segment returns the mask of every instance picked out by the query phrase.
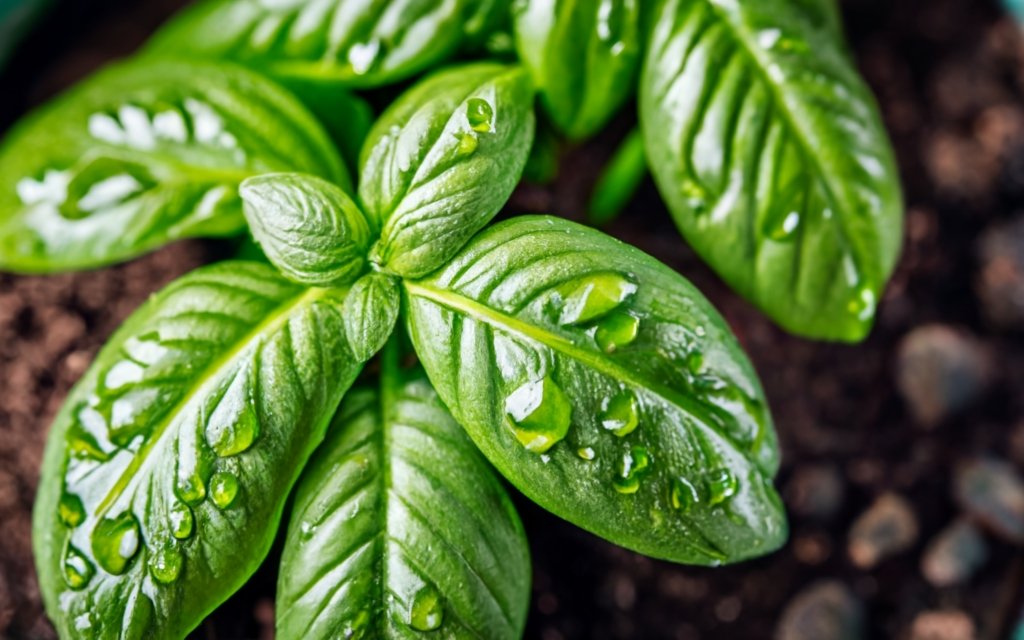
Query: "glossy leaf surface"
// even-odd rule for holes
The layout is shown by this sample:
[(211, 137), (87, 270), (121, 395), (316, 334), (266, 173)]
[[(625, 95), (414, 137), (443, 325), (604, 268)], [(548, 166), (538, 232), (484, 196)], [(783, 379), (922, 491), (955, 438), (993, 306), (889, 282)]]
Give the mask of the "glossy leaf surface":
[(354, 352), (360, 360), (368, 360), (381, 349), (394, 330), (400, 310), (400, 294), (396, 278), (383, 273), (369, 273), (360, 278), (352, 287), (344, 302), (343, 315), (350, 344)]
[(279, 277), (269, 265), (229, 261), (196, 271), (171, 284), (133, 315), (113, 337), (66, 402), (51, 431), (34, 516), (35, 558), (47, 611), (64, 638), (181, 638), (248, 579), (270, 548), (288, 492), (314, 447), (321, 439), (344, 391), (360, 369), (346, 344), (341, 316), (342, 291), (302, 288)]
[(526, 0), (517, 4), (515, 10), (515, 30), (516, 48), (520, 58), (533, 74), (541, 100), (551, 118), (565, 134), (574, 140), (594, 135), (632, 94), (641, 55), (640, 0)]
[(655, 557), (696, 564), (731, 562), (767, 553), (785, 541), (786, 523), (772, 480), (779, 462), (773, 425), (756, 374), (720, 316), (686, 280), (648, 256), (592, 229), (550, 217), (527, 217), (498, 224), (475, 238), (449, 265), (425, 279), (404, 283), (411, 336), (423, 365), (445, 403), (496, 468), (530, 498), (556, 514), (615, 543)]
[(523, 68), (489, 63), (478, 63), (444, 70), (427, 78), (402, 95), (377, 121), (364, 147), (359, 193), (365, 212), (382, 232), (372, 258), (381, 268), (403, 276), (420, 276), (442, 266), (468, 239), (494, 217), (509, 198), (522, 173), (533, 141), (534, 127), (531, 81)]
[(824, 0), (797, 5), (783, 0), (664, 0), (659, 4), (641, 84), (641, 118), (650, 168), (684, 236), (724, 279), (788, 330), (812, 337), (851, 341), (862, 339), (873, 322), (877, 302), (896, 261), (901, 243), (903, 211), (897, 169), (871, 94), (853, 68), (832, 27), (816, 23), (808, 16), (816, 6), (824, 16), (830, 7)]
[(248, 179), (241, 184), (239, 192), (244, 202), (244, 213), (252, 235), (272, 264), (288, 278), (299, 283), (315, 286), (343, 286), (351, 284), (363, 270), (370, 239), (369, 227), (360, 209), (343, 190), (321, 179), (303, 174), (267, 174)]
[(491, 469), (442, 404), (423, 375), (399, 373), (385, 366), (380, 390), (361, 389), (351, 392), (299, 485), (281, 567), (277, 597), (277, 633), (279, 638), (479, 638), (515, 640), (521, 637), (530, 591), (530, 561), (522, 527), (511, 503)]
[(234, 66), (158, 62), (118, 65), (101, 72), (25, 119), (0, 144), (0, 268), (34, 273), (95, 267), (127, 259), (181, 237), (232, 235), (241, 231), (244, 224), (237, 186), (247, 176), (274, 171), (297, 170), (347, 185), (347, 173), (322, 128), (290, 94), (259, 76)]
[(281, 79), (303, 78), (364, 88), (379, 86), (407, 78), (442, 60), (454, 52), (461, 42), (464, 17), (474, 3), (467, 0), (204, 0), (173, 20), (155, 36), (150, 46), (150, 53), (233, 60)]

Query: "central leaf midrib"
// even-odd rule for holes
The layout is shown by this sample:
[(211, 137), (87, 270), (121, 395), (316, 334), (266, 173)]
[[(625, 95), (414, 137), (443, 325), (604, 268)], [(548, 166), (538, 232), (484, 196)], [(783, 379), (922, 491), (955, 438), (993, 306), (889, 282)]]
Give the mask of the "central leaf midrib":
[(100, 519), (120, 498), (132, 483), (152, 452), (157, 448), (168, 429), (177, 419), (186, 406), (200, 396), (207, 386), (217, 381), (220, 375), (240, 356), (267, 334), (278, 331), (290, 317), (293, 311), (301, 306), (312, 303), (326, 295), (327, 290), (311, 288), (282, 302), (276, 310), (255, 326), (229, 350), (211, 364), (185, 394), (156, 426), (150, 436), (136, 454), (100, 503), (96, 511), (96, 518)]
[(767, 88), (786, 123), (786, 127), (792, 132), (799, 146), (804, 161), (811, 165), (824, 192), (824, 196), (835, 213), (837, 222), (834, 226), (838, 232), (840, 241), (857, 267), (862, 269), (861, 259), (850, 240), (850, 236), (842, 221), (847, 213), (845, 207), (841, 206), (829, 181), (827, 173), (814, 153), (799, 120), (795, 117), (761, 58), (736, 26), (713, 0), (703, 0), (711, 12), (728, 31), (742, 49)]
[(510, 334), (514, 334), (544, 345), (553, 350), (588, 366), (610, 377), (655, 394), (695, 418), (726, 441), (745, 458), (751, 460), (760, 473), (767, 473), (754, 453), (737, 441), (735, 437), (717, 428), (714, 417), (719, 411), (657, 382), (644, 379), (618, 363), (597, 353), (581, 348), (569, 340), (554, 333), (533, 325), (453, 291), (434, 288), (422, 281), (417, 282), (405, 281), (405, 285), (410, 294), (417, 295), (448, 308), (474, 318)]

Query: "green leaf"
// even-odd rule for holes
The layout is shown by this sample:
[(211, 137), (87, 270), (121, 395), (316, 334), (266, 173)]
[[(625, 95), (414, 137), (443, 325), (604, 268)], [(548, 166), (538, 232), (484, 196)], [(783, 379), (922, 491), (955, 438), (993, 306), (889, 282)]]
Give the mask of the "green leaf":
[(34, 516), (35, 559), (47, 611), (63, 638), (181, 638), (246, 581), (268, 552), (291, 487), (360, 367), (346, 344), (340, 311), (344, 291), (304, 288), (285, 281), (267, 264), (226, 262), (188, 274), (152, 298), (115, 334), (68, 398), (51, 431)]
[(864, 338), (874, 320), (876, 303), (896, 261), (902, 238), (902, 201), (894, 159), (871, 94), (857, 74), (832, 29), (813, 25), (804, 12), (787, 0), (739, 0), (732, 2), (663, 0), (656, 19), (640, 89), (641, 117), (650, 169), (684, 236), (727, 282), (788, 330), (811, 337), (852, 341)]
[(370, 241), (370, 231), (365, 218), (359, 208), (343, 190), (321, 179), (309, 175), (293, 174), (269, 174), (247, 179), (241, 185), (239, 191), (244, 203), (244, 212), (252, 235), (272, 264), (288, 278), (299, 283), (315, 286), (343, 286), (351, 284), (365, 268), (365, 257)]
[(463, 29), (470, 48), (478, 48), (485, 45), (488, 39), (498, 33), (502, 33), (511, 26), (511, 13), (513, 0), (476, 0), (467, 3)]
[(466, 0), (289, 0), (270, 2), (266, 0), (204, 0), (178, 16), (155, 35), (148, 49), (153, 54), (233, 60), (280, 79), (296, 78), (313, 79), (362, 88), (377, 87), (407, 78), (436, 64), (454, 53), (461, 42), (464, 17), (472, 3)]
[(643, 180), (648, 174), (643, 138), (639, 130), (634, 129), (626, 137), (602, 172), (593, 190), (589, 204), (588, 219), (590, 223), (599, 226), (608, 224), (615, 220), (633, 197)]
[(347, 334), (353, 351), (361, 361), (368, 360), (381, 349), (394, 330), (400, 307), (400, 293), (396, 279), (392, 276), (380, 273), (368, 273), (353, 285), (344, 303), (343, 315)]
[(347, 186), (347, 173), (321, 127), (289, 93), (260, 77), (235, 66), (169, 62), (121, 64), (101, 72), (22, 121), (0, 145), (0, 268), (28, 272), (47, 272), (94, 267), (128, 259), (181, 237), (236, 235), (245, 227), (237, 185), (250, 175), (283, 170), (303, 171)]
[(377, 121), (364, 148), (359, 193), (365, 212), (383, 233), (372, 258), (381, 268), (403, 276), (424, 275), (446, 263), (466, 241), (496, 215), (512, 193), (525, 166), (533, 138), (532, 87), (527, 73), (521, 68), (489, 63), (478, 63), (444, 70), (427, 78), (402, 95)]
[(347, 167), (359, 167), (359, 154), (375, 118), (373, 111), (366, 101), (334, 83), (321, 81), (314, 78), (279, 78), (280, 82), (302, 102), (324, 127), (339, 150)]
[(778, 451), (771, 419), (757, 376), (721, 317), (689, 282), (648, 256), (597, 231), (552, 217), (525, 217), (496, 225), (475, 238), (448, 266), (427, 278), (404, 283), (411, 335), (419, 357), (443, 401), (498, 470), (531, 499), (560, 516), (615, 543), (654, 557), (695, 564), (731, 562), (767, 553), (783, 543), (787, 531), (782, 506), (771, 481), (778, 467)]
[(517, 53), (533, 75), (544, 107), (555, 124), (570, 138), (578, 139), (589, 137), (599, 131), (632, 93), (641, 53), (640, 22), (640, 0), (525, 0), (515, 8), (515, 36)]
[(421, 374), (400, 373), (386, 366), (380, 390), (362, 389), (349, 394), (327, 437), (299, 483), (281, 566), (277, 597), (277, 634), (279, 638), (407, 638), (432, 630), (440, 638), (520, 639), (530, 594), (530, 561), (524, 533), (513, 506), (492, 471)]

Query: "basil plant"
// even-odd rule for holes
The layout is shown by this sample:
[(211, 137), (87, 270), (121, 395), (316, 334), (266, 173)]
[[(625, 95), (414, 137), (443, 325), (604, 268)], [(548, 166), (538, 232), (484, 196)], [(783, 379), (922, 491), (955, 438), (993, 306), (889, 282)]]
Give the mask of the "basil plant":
[[(723, 277), (786, 328), (811, 336), (852, 341), (867, 332), (899, 246), (899, 192), (890, 152), (869, 94), (849, 63), (831, 0), (488, 0), (285, 0), (203, 0), (166, 26), (138, 58), (110, 66), (24, 119), (0, 143), (0, 268), (28, 274), (112, 265), (181, 238), (250, 236), (262, 251), (195, 270), (154, 295), (114, 334), (67, 399), (50, 432), (34, 515), (36, 565), (47, 612), (64, 638), (181, 638), (251, 577), (278, 536), (283, 537), (275, 622), (280, 638), (521, 637), (531, 588), (525, 534), (501, 478), (548, 511), (610, 541), (651, 557), (708, 567), (758, 557), (781, 546), (788, 532), (774, 482), (780, 459), (771, 416), (756, 373), (723, 319), (686, 279), (647, 255), (591, 228), (549, 216), (518, 217), (491, 224), (540, 151), (553, 145), (536, 124), (576, 142), (601, 131), (636, 90), (641, 123), (602, 189), (621, 202), (637, 183), (634, 167), (647, 162), (685, 236)], [(356, 92), (403, 83), (424, 72), (376, 117)], [(504, 40), (521, 60), (451, 61), (483, 51), (500, 51)]]

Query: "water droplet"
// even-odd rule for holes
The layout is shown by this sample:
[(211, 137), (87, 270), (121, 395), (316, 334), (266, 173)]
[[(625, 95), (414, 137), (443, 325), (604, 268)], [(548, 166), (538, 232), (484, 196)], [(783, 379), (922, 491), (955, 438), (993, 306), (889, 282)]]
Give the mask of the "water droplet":
[(455, 134), (455, 135), (458, 140), (458, 144), (456, 148), (457, 155), (462, 156), (467, 156), (473, 154), (478, 147), (479, 142), (477, 136), (472, 132), (462, 132)]
[(95, 569), (91, 562), (77, 549), (69, 544), (65, 547), (64, 556), (62, 560), (64, 578), (67, 585), (74, 590), (80, 590), (86, 586), (95, 572)]
[(492, 127), (494, 114), (492, 105), (485, 100), (480, 98), (472, 98), (467, 101), (466, 114), (467, 120), (471, 128), (475, 131), (483, 133), (489, 132)]
[(632, 314), (620, 312), (612, 312), (600, 321), (596, 328), (594, 336), (596, 342), (601, 350), (607, 353), (613, 353), (618, 349), (634, 342), (639, 332), (640, 320)]
[(613, 432), (616, 436), (623, 437), (634, 431), (639, 424), (639, 411), (638, 400), (633, 392), (627, 389), (612, 398), (606, 398), (602, 406), (601, 424), (604, 428)]
[(225, 509), (231, 506), (237, 496), (239, 486), (238, 479), (234, 474), (227, 472), (218, 472), (213, 475), (210, 482), (210, 491), (211, 499), (218, 508)]
[(706, 482), (709, 504), (713, 506), (724, 502), (733, 496), (738, 491), (738, 481), (736, 477), (730, 470), (723, 468), (719, 468), (710, 472), (706, 478)]
[(863, 321), (867, 321), (874, 317), (877, 304), (876, 296), (873, 290), (866, 286), (859, 289), (851, 300), (848, 305), (848, 311), (859, 320)]
[(414, 595), (409, 614), (409, 626), (419, 631), (430, 631), (438, 629), (442, 625), (444, 614), (444, 607), (442, 597), (434, 587), (428, 585), (419, 589)]
[(700, 499), (697, 487), (688, 480), (682, 477), (673, 479), (671, 485), (670, 500), (673, 508), (685, 512), (689, 511), (692, 506), (698, 503)]
[(603, 317), (621, 305), (637, 291), (637, 284), (620, 274), (610, 272), (591, 275), (566, 285), (563, 289), (561, 312), (558, 321), (560, 325), (572, 325), (584, 323)]
[(59, 500), (58, 507), (58, 516), (61, 522), (66, 526), (70, 528), (74, 528), (80, 525), (85, 519), (85, 510), (82, 501), (79, 496), (68, 492), (63, 492)]
[(180, 550), (172, 544), (152, 551), (148, 563), (150, 572), (154, 579), (161, 583), (168, 584), (174, 582), (180, 575), (183, 564), (183, 556)]
[(91, 545), (94, 556), (102, 568), (114, 575), (121, 575), (126, 571), (130, 561), (136, 554), (140, 545), (139, 523), (129, 511), (113, 518), (104, 518), (96, 526), (91, 535)]
[(227, 391), (209, 417), (205, 431), (207, 442), (220, 457), (228, 457), (242, 453), (251, 447), (259, 432), (259, 420), (247, 392), (249, 388), (245, 377), (240, 375)]
[(169, 512), (170, 522), (170, 529), (173, 536), (178, 539), (186, 539), (190, 537), (194, 530), (194, 515), (191, 508), (187, 504), (175, 502), (171, 507)]
[(176, 492), (179, 498), (189, 505), (194, 505), (198, 504), (204, 500), (206, 496), (206, 488), (201, 477), (194, 475), (178, 479), (176, 486)]
[(529, 451), (540, 454), (544, 453), (566, 436), (571, 422), (571, 405), (566, 395), (548, 375), (539, 380), (529, 382), (519, 387), (506, 398), (505, 411), (517, 439)]
[(623, 494), (633, 494), (639, 489), (641, 479), (649, 470), (651, 461), (648, 451), (643, 446), (634, 446), (626, 451), (620, 463), (619, 472), (613, 483), (615, 490)]
[(594, 449), (591, 447), (584, 447), (577, 450), (577, 454), (580, 458), (584, 460), (591, 461), (595, 459), (596, 455)]
[(766, 235), (773, 240), (781, 242), (793, 239), (800, 223), (801, 217), (799, 213), (795, 211), (778, 212), (768, 220), (766, 227)]

